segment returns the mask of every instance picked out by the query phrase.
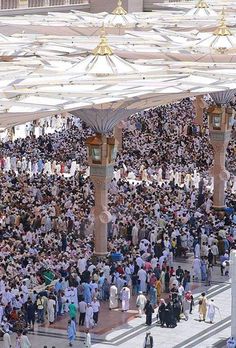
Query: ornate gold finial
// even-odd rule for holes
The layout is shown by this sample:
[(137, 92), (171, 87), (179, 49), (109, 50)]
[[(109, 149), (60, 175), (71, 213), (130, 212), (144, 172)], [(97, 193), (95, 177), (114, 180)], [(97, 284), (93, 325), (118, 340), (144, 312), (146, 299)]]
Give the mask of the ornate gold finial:
[(112, 55), (113, 53), (113, 52), (108, 43), (107, 36), (106, 38), (106, 33), (104, 25), (104, 23), (101, 29), (100, 36), (100, 42), (97, 47), (93, 50), (93, 54), (95, 55), (99, 55), (103, 56), (108, 55)]
[(202, 9), (209, 8), (209, 7), (206, 1), (204, 0), (199, 0), (195, 7), (196, 8)]
[(223, 7), (221, 14), (220, 22), (218, 27), (214, 32), (213, 34), (217, 36), (231, 36), (232, 34), (229, 28), (227, 27), (225, 19), (225, 12)]
[(127, 11), (123, 8), (122, 4), (123, 6), (122, 0), (118, 0), (117, 6), (112, 13), (112, 14), (117, 15), (126, 15), (127, 13)]

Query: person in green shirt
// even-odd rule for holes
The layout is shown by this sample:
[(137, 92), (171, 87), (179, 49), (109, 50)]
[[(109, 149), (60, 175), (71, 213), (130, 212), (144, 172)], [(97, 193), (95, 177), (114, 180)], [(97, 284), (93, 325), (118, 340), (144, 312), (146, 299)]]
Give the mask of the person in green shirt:
[(77, 309), (73, 301), (71, 301), (73, 302), (69, 304), (69, 313), (70, 319), (74, 319), (72, 318), (76, 319), (77, 311)]

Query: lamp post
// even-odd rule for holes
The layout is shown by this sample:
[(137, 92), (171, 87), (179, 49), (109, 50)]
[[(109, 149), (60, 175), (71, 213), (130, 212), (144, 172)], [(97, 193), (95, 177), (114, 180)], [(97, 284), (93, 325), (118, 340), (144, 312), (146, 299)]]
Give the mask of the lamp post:
[(213, 207), (218, 210), (224, 210), (225, 206), (225, 182), (229, 179), (230, 175), (225, 166), (225, 160), (226, 150), (230, 139), (232, 127), (234, 116), (234, 111), (231, 107), (217, 106), (217, 105), (209, 108), (208, 111), (209, 122), (210, 138), (214, 151), (214, 162), (212, 170), (212, 175), (214, 179)]
[(114, 167), (114, 163), (116, 158), (116, 141), (114, 137), (107, 138), (104, 134), (97, 134), (96, 135), (88, 138), (86, 144), (88, 147), (88, 156), (90, 168), (90, 177), (94, 185), (95, 197), (95, 207), (94, 211), (95, 219), (95, 252), (94, 252), (96, 256), (106, 256), (107, 252), (107, 225), (111, 219), (111, 215), (108, 210), (108, 190), (110, 182), (113, 176)]

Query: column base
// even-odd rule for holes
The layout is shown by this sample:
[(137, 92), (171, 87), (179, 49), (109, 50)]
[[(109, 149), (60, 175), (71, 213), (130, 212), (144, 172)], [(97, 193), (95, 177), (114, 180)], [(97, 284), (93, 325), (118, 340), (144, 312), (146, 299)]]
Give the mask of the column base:
[(106, 257), (108, 253), (109, 252), (98, 252), (94, 251), (94, 256), (99, 257)]
[(105, 260), (107, 259), (106, 255), (107, 257), (107, 254), (103, 255), (99, 255), (93, 254), (91, 258), (90, 259), (93, 264), (97, 264), (99, 260)]
[(216, 211), (223, 212), (224, 212), (226, 207), (227, 206), (214, 206), (214, 204), (212, 208)]

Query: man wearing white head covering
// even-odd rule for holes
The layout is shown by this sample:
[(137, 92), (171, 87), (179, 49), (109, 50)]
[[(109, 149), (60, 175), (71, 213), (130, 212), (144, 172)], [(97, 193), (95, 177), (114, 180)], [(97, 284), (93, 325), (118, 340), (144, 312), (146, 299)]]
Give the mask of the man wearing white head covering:
[(139, 317), (143, 317), (142, 316), (144, 312), (144, 308), (147, 302), (147, 300), (145, 296), (146, 295), (143, 295), (142, 291), (139, 291), (139, 294), (136, 301), (136, 305), (138, 309), (139, 313)]
[(112, 309), (118, 308), (118, 290), (116, 286), (114, 285), (116, 284), (112, 284), (110, 288), (109, 306), (110, 311)]
[(88, 329), (94, 326), (93, 313), (93, 309), (90, 303), (88, 303), (87, 306), (85, 316), (85, 325), (87, 329)]
[(125, 284), (121, 291), (121, 295), (122, 307), (122, 311), (126, 311), (129, 310), (129, 306), (130, 294), (130, 290), (127, 286), (126, 284)]
[(138, 275), (140, 283), (140, 291), (144, 292), (145, 294), (147, 289), (147, 284), (146, 282), (147, 278), (147, 274), (145, 270), (144, 271), (143, 267), (138, 271)]
[(214, 321), (216, 309), (219, 311), (219, 307), (218, 307), (214, 304), (214, 300), (212, 299), (211, 298), (211, 302), (207, 304), (208, 309), (207, 316), (210, 322), (211, 323), (215, 322)]

